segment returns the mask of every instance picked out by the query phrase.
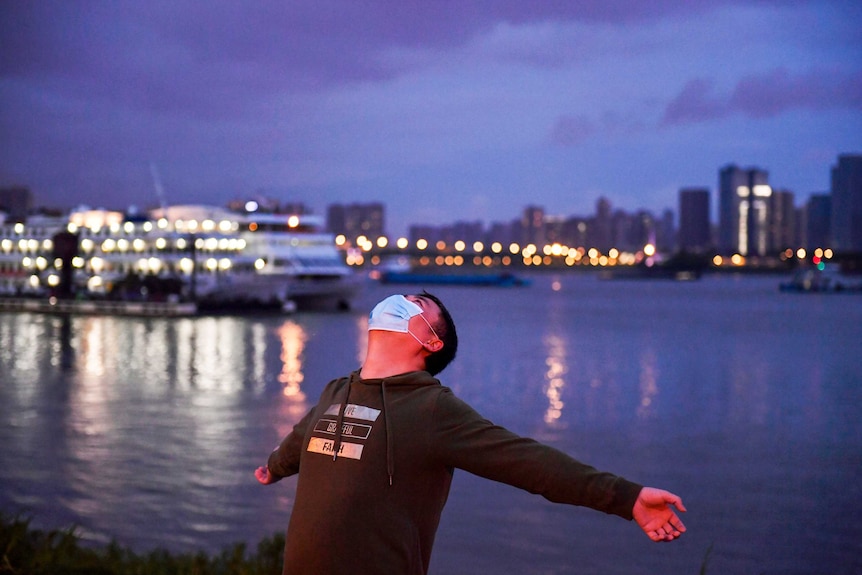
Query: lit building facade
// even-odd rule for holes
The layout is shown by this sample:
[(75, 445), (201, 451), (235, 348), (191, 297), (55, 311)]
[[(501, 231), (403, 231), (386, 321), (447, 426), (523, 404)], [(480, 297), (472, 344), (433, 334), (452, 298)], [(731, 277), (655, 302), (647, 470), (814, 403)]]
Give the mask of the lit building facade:
[(736, 253), (746, 256), (766, 256), (772, 248), (770, 240), (770, 212), (772, 189), (768, 183), (768, 172), (755, 168), (742, 169), (734, 165), (728, 165), (720, 170), (719, 177), (719, 249), (726, 253)]

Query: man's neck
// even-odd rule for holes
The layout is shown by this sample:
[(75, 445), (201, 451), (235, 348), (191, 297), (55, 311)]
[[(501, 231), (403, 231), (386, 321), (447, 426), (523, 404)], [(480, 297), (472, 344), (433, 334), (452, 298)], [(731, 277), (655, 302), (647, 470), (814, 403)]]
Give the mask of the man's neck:
[(414, 351), (410, 342), (399, 337), (403, 335), (385, 332), (370, 332), (367, 355), (360, 372), (362, 379), (379, 379), (425, 369), (425, 356)]

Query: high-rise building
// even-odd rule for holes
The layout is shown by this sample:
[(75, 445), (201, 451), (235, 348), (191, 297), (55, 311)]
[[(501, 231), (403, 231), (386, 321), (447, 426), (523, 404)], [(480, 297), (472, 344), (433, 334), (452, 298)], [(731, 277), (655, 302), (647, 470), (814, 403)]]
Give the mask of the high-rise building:
[(776, 253), (786, 249), (798, 247), (795, 196), (793, 192), (786, 190), (773, 190), (769, 203), (768, 216), (768, 239), (767, 250), (771, 253)]
[(29, 188), (21, 186), (0, 188), (0, 212), (4, 212), (10, 220), (19, 221), (23, 221), (30, 213), (33, 208), (33, 201), (32, 194)]
[(614, 230), (612, 208), (610, 200), (604, 197), (600, 197), (596, 202), (596, 211), (592, 226), (590, 230), (589, 241), (592, 245), (604, 253), (615, 246)]
[(544, 209), (536, 206), (528, 206), (522, 211), (521, 226), (521, 241), (522, 245), (532, 244), (537, 246), (541, 246), (545, 244), (544, 222), (545, 216)]
[(836, 251), (849, 252), (862, 252), (862, 155), (855, 155), (847, 154), (838, 156), (838, 164), (831, 169), (832, 220), (832, 246)]
[(695, 253), (701, 253), (709, 250), (712, 244), (710, 222), (710, 191), (706, 188), (684, 188), (679, 191), (679, 219), (678, 246), (680, 251)]
[(755, 168), (742, 169), (732, 164), (721, 169), (719, 175), (719, 249), (726, 253), (738, 253), (745, 256), (764, 256), (770, 251), (769, 238), (769, 209), (772, 190), (768, 183), (768, 172)]
[(352, 241), (361, 236), (371, 239), (385, 235), (385, 208), (383, 204), (375, 202), (364, 204), (356, 203), (347, 205), (339, 204), (331, 204), (327, 210), (327, 228), (331, 233), (344, 235)]
[(824, 193), (820, 194), (812, 194), (806, 204), (803, 212), (804, 218), (801, 228), (801, 245), (808, 250), (819, 248), (831, 247), (832, 243), (831, 224), (832, 199), (830, 194)]

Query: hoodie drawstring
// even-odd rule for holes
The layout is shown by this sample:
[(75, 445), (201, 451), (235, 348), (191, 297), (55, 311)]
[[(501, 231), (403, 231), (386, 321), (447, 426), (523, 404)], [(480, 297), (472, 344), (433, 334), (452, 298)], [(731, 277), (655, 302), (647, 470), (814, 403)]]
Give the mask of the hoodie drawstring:
[[(387, 414), (386, 387), (386, 383), (384, 379), (381, 383), (382, 405), (382, 412), (386, 437), (386, 449), (387, 471), (390, 486), (393, 486), (394, 470), (394, 455), (393, 436), (390, 421)], [(348, 382), (345, 397), (343, 402), (340, 406), (336, 423), (335, 436), (333, 446), (333, 461), (336, 461), (342, 442), (342, 435), (344, 424), (344, 417), (349, 399), (351, 382)]]
[(394, 473), (394, 462), (393, 439), (389, 420), (387, 415), (388, 411), (386, 403), (386, 383), (384, 379), (381, 384), (382, 403), (382, 407), (386, 437), (387, 461), (387, 470), (389, 481), (389, 485), (392, 486)]

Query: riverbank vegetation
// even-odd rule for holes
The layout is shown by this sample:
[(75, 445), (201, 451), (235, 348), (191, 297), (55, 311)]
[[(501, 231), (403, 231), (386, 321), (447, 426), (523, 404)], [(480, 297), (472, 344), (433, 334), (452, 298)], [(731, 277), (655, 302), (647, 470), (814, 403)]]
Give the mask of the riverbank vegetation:
[(45, 531), (32, 528), (29, 520), (8, 517), (0, 513), (0, 574), (23, 575), (278, 575), (282, 572), (283, 535), (278, 534), (260, 541), (255, 552), (250, 552), (242, 542), (213, 555), (202, 553), (173, 553), (163, 550), (157, 550), (146, 553), (137, 553), (114, 542), (102, 547), (94, 547), (82, 541), (73, 528)]

